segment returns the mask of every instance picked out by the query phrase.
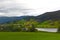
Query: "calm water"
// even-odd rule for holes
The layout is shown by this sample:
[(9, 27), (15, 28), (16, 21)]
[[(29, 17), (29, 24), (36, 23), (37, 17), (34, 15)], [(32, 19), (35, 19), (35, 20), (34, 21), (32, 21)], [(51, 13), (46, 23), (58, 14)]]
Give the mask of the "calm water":
[(39, 31), (43, 31), (50, 32), (57, 32), (58, 29), (56, 28), (35, 28)]

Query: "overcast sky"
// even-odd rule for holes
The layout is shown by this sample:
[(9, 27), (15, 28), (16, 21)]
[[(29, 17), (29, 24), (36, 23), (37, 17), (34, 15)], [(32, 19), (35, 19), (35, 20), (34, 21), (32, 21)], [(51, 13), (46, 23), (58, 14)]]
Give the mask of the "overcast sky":
[(40, 15), (46, 12), (55, 11), (60, 10), (60, 0), (0, 0), (0, 16), (10, 16), (8, 17), (15, 16), (22, 16), (26, 15), (35, 16)]

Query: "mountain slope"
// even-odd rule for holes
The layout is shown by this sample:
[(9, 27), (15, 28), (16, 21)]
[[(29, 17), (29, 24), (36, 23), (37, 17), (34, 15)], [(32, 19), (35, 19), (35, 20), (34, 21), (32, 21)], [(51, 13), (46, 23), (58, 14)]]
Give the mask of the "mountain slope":
[(23, 18), (25, 17), (23, 16), (19, 17), (0, 17), (0, 24), (8, 22), (10, 22), (22, 19)]
[(38, 21), (42, 21), (49, 20), (60, 20), (60, 10), (52, 12), (47, 12), (43, 14), (36, 17)]

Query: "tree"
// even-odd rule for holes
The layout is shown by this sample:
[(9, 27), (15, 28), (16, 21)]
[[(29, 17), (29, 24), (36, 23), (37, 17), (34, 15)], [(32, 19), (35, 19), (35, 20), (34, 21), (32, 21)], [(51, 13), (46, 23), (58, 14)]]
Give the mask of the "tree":
[(38, 22), (32, 19), (30, 19), (30, 20), (25, 22), (24, 25), (26, 29), (26, 31), (33, 32), (34, 32), (36, 27), (37, 27), (38, 23)]

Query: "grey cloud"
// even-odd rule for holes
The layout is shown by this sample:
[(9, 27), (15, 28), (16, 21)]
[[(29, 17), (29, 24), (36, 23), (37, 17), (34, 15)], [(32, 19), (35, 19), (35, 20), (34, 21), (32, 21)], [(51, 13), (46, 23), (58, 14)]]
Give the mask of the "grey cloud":
[(17, 12), (23, 12), (21, 13), (26, 14), (30, 12), (31, 11), (33, 10), (31, 9), (27, 9), (20, 5), (23, 5), (21, 4), (19, 5), (15, 3), (7, 3), (9, 4), (5, 3), (2, 3), (2, 5), (0, 5), (0, 12), (2, 13), (6, 13)]
[(33, 10), (31, 9), (22, 9), (17, 7), (15, 8), (0, 8), (0, 12), (2, 13), (6, 13), (15, 12), (21, 12), (25, 14)]
[(11, 0), (0, 0), (0, 2), (5, 1), (13, 1)]
[(0, 0), (0, 2), (3, 1), (7, 1), (5, 0)]
[[(23, 4), (19, 4), (19, 5), (13, 2), (9, 3), (6, 3), (6, 1), (11, 1), (9, 0), (0, 0), (1, 4), (0, 5), (0, 14), (2, 14), (2, 16), (8, 15), (9, 16), (22, 15), (27, 14), (33, 11), (33, 9), (29, 9), (23, 7), (25, 6), (20, 6)], [(1, 3), (1, 1), (2, 1), (2, 2)], [(5, 1), (5, 2), (4, 3), (4, 1)]]

